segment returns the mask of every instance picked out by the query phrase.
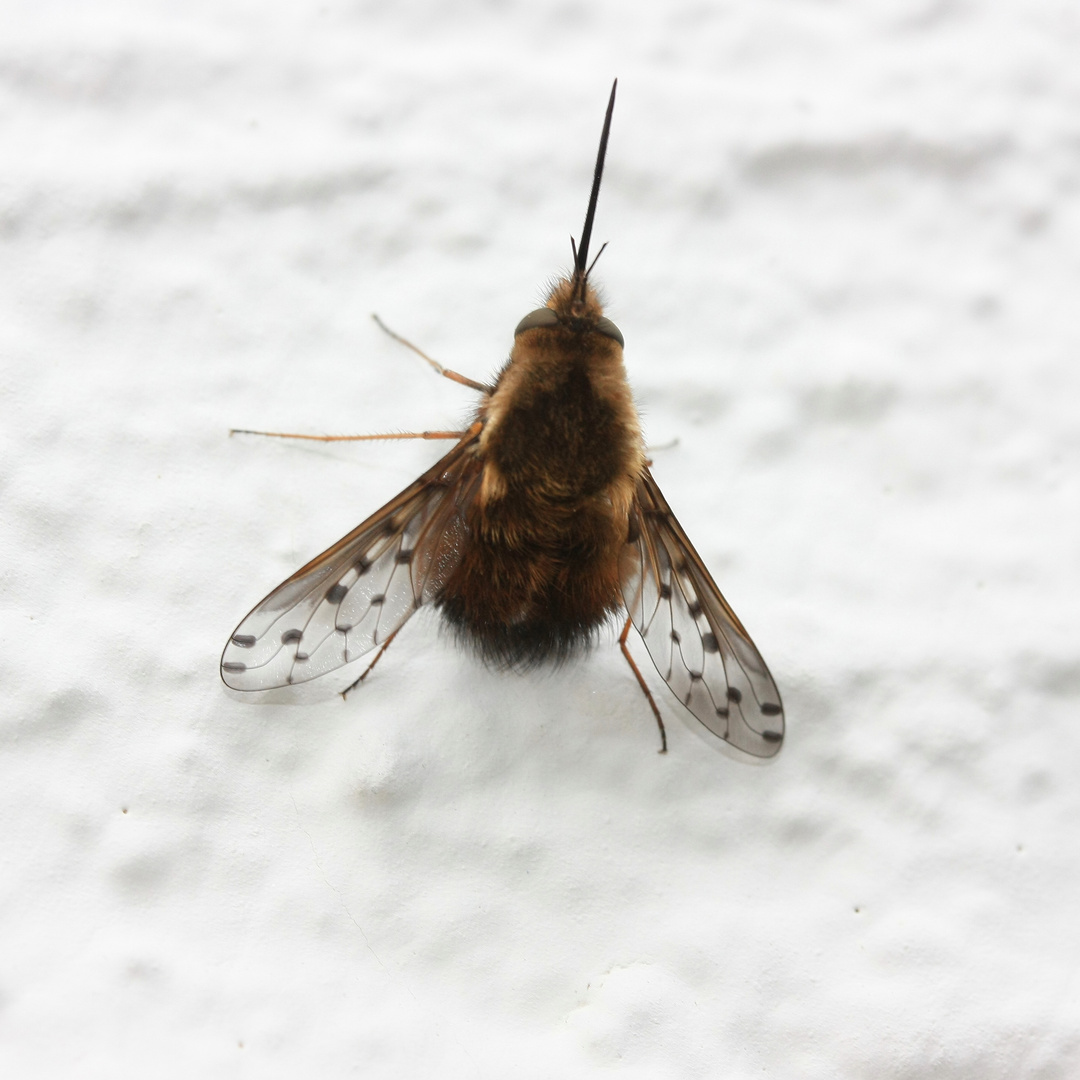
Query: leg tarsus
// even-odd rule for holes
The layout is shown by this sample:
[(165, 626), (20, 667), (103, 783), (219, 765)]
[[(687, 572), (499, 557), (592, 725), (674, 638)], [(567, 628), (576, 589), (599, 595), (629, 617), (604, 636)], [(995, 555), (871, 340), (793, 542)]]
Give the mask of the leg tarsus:
[(340, 692), (343, 700), (347, 700), (347, 695), (359, 686), (366, 678), (386, 651), (391, 643), (397, 635), (401, 628), (399, 626), (398, 629), (394, 630), (384, 642), (377, 653), (374, 658), (361, 675), (349, 686)]
[(465, 437), (466, 431), (432, 431), (401, 433), (358, 435), (320, 435), (259, 431), (247, 429), (230, 429), (230, 436), (238, 434), (327, 442), (340, 441), (362, 441), (408, 439), (459, 439)]
[(486, 394), (492, 393), (493, 387), (480, 383), (443, 366), (425, 353), (412, 343), (386, 326), (377, 314), (373, 313), (372, 318), (385, 333), (417, 354), (430, 365), (439, 374), (451, 380)]
[(662, 754), (667, 752), (666, 730), (660, 712), (653, 696), (630, 653), (626, 643), (632, 620), (628, 617), (618, 640), (621, 651), (631, 668), (651, 708), (657, 722), (661, 739), (661, 748), (658, 752)]

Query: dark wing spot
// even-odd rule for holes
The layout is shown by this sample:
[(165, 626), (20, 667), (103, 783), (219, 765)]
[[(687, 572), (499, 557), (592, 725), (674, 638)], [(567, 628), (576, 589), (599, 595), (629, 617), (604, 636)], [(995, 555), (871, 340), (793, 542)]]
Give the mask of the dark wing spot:
[(345, 585), (339, 583), (332, 586), (328, 591), (326, 595), (326, 600), (332, 604), (338, 604), (343, 600), (347, 594), (348, 590)]
[(231, 640), (236, 645), (243, 648), (250, 648), (254, 646), (257, 640), (254, 635), (234, 634)]
[(681, 638), (680, 634), (676, 631), (672, 630), (670, 636), (672, 641), (678, 644), (681, 642)]
[(283, 632), (281, 636), (281, 640), (282, 644), (287, 644), (295, 642), (299, 642), (302, 638), (302, 631), (298, 629), (290, 629)]
[(343, 634), (347, 634), (353, 629), (353, 625), (345, 625), (335, 624), (335, 630)]
[(729, 709), (725, 706), (720, 706), (716, 708), (716, 713), (718, 717), (725, 718), (729, 718)]
[(403, 549), (396, 555), (396, 563), (404, 565), (410, 563), (414, 552), (410, 549)]
[(393, 537), (398, 531), (398, 525), (392, 520), (388, 520), (383, 526), (381, 532), (382, 536), (387, 537)]
[(384, 604), (386, 598), (384, 594), (378, 594), (370, 598), (370, 604), (373, 606), (379, 606)]
[(232, 673), (241, 673), (247, 670), (247, 664), (240, 662), (226, 662), (222, 664), (222, 670)]
[(741, 702), (742, 696), (741, 692), (735, 687), (731, 687), (729, 686), (727, 690), (727, 697), (729, 701), (737, 704)]
[(696, 619), (702, 612), (702, 605), (696, 598), (689, 603), (688, 608), (690, 614)]
[(692, 681), (699, 681), (703, 678), (702, 672), (692, 670), (688, 672)]
[(661, 600), (669, 600), (672, 595), (672, 590), (670, 585), (666, 583), (661, 583), (659, 593)]
[(768, 716), (774, 716), (779, 715), (782, 711), (781, 707), (777, 704), (773, 703), (763, 703), (760, 708), (761, 714)]
[(706, 652), (711, 653), (717, 653), (719, 649), (717, 638), (712, 632), (706, 632), (702, 637), (702, 645)]
[(309, 658), (309, 654), (300, 652), (298, 651), (295, 656), (295, 661), (300, 662), (307, 661)]
[(363, 556), (358, 559), (355, 565), (359, 575), (362, 576), (370, 569), (372, 562)]
[(778, 732), (767, 730), (761, 733), (763, 739), (769, 742), (780, 742), (782, 739), (782, 735)]

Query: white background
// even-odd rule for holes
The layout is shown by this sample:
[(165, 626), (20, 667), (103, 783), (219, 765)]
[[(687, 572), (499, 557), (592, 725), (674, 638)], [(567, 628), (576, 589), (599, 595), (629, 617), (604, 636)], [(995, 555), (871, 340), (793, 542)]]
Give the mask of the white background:
[[(1080, 1075), (1080, 616), (1080, 359), (1080, 14), (1073, 0), (614, 2), (5, 2), (0, 50), (0, 348), (2, 355), (0, 1070), (6, 1077), (484, 1077), (1065, 1078)], [(658, 482), (774, 671), (788, 710), (789, 739), (778, 760), (760, 769), (729, 761), (663, 695), (672, 752), (660, 758), (654, 721), (613, 643), (553, 676), (487, 673), (419, 614), (353, 698), (309, 707), (250, 707), (227, 698), (216, 672), (225, 637), (260, 596), (408, 483), (446, 444), (321, 446), (227, 437), (231, 426), (339, 433), (455, 426), (468, 414), (473, 395), (435, 376), (371, 324), (373, 310), (451, 367), (488, 378), (580, 231), (607, 90), (617, 74), (620, 88), (594, 242), (611, 241), (598, 267), (652, 445)]]

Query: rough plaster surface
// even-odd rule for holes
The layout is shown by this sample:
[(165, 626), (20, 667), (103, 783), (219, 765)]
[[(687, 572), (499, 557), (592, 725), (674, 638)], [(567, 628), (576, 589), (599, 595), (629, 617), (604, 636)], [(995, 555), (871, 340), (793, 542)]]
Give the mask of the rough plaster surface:
[[(1080, 786), (1080, 438), (1077, 423), (1080, 267), (1080, 13), (1073, 2), (368, 3), (9, 3), (0, 48), (0, 496), (2, 500), (0, 1072), (9, 1077), (766, 1077), (966, 1080), (1080, 1075)], [(661, 759), (651, 717), (613, 645), (551, 677), (486, 673), (418, 615), (361, 692), (345, 703), (251, 708), (226, 697), (215, 670), (225, 636), (263, 593), (410, 481), (440, 446), (317, 447), (227, 438), (230, 426), (357, 432), (449, 426), (468, 413), (468, 392), (436, 378), (372, 326), (372, 310), (451, 366), (482, 377), (495, 370), (580, 226), (604, 101), (613, 74), (621, 81), (596, 238), (611, 241), (599, 269), (652, 444), (658, 481), (775, 672), (789, 713), (789, 739), (778, 761), (759, 769), (731, 762), (667, 708), (672, 752)]]

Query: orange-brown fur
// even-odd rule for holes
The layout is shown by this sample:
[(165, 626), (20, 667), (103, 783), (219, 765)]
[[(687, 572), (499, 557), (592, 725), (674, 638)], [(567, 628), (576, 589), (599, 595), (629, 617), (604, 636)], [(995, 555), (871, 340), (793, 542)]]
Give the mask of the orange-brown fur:
[(645, 463), (640, 428), (618, 342), (594, 329), (603, 312), (595, 292), (578, 272), (556, 285), (546, 305), (560, 317), (559, 325), (525, 330), (517, 337), (509, 361), (477, 414), (484, 426), (475, 452), (482, 471), (479, 494), (468, 509), (460, 562), (444, 584), (437, 602), (453, 626), (491, 662), (518, 667), (564, 658), (592, 641), (598, 628), (620, 607), (619, 560), (627, 540), (629, 515), (637, 479)]

